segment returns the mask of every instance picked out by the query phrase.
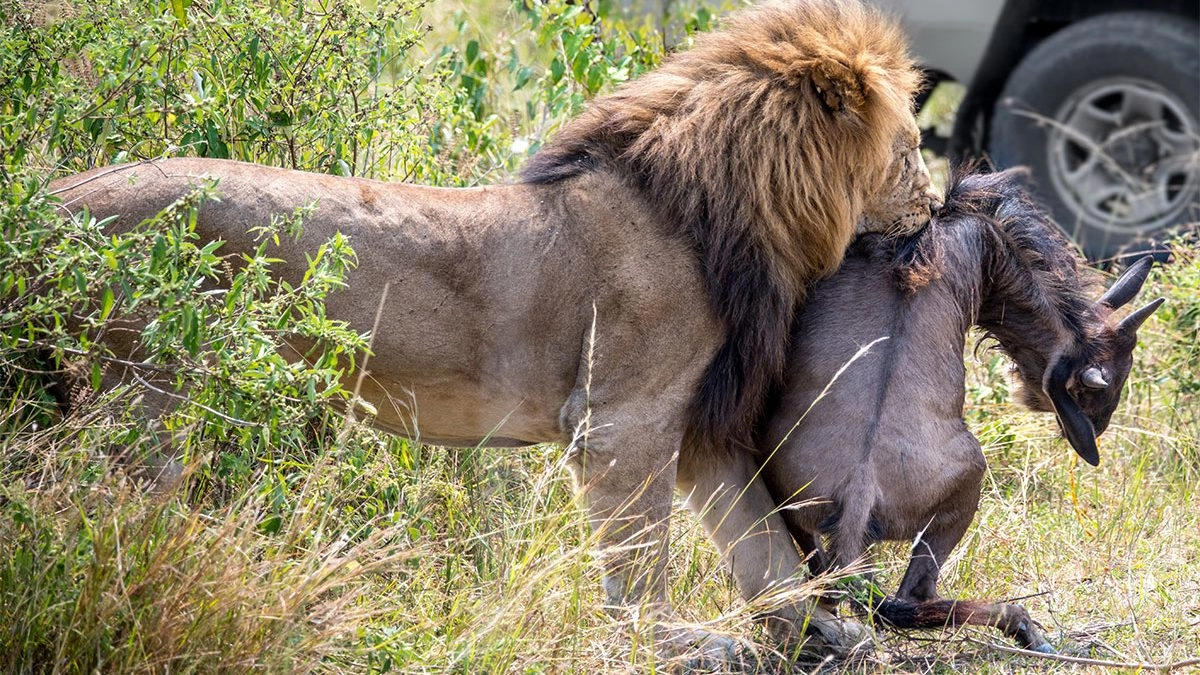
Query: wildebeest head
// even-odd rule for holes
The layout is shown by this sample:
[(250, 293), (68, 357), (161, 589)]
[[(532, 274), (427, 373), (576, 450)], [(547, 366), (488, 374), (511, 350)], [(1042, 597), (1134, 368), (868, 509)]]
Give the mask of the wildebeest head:
[(1165, 300), (1159, 298), (1114, 323), (1109, 320), (1113, 312), (1133, 299), (1142, 287), (1154, 260), (1148, 255), (1130, 267), (1089, 310), (1092, 319), (1088, 337), (1080, 353), (1064, 353), (1048, 366), (1043, 378), (1042, 389), (1058, 419), (1064, 435), (1079, 455), (1091, 465), (1098, 465), (1099, 457), (1096, 436), (1105, 430), (1118, 403), (1133, 362), (1132, 354), (1137, 342), (1137, 329)]

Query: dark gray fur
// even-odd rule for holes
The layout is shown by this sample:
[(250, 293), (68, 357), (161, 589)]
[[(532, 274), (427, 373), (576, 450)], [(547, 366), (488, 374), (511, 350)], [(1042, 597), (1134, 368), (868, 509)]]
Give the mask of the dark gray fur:
[[(942, 600), (935, 591), (940, 565), (964, 534), (976, 513), (985, 463), (979, 443), (964, 424), (964, 340), (971, 325), (982, 327), (1012, 359), (1022, 402), (1033, 410), (1055, 412), (1072, 447), (1093, 465), (1099, 460), (1094, 437), (1107, 426), (1131, 366), (1137, 327), (1162, 301), (1152, 303), (1122, 322), (1110, 320), (1113, 310), (1134, 297), (1150, 269), (1149, 258), (1137, 263), (1096, 302), (1089, 273), (1048, 217), (1030, 201), (1015, 172), (966, 176), (956, 181), (943, 210), (921, 235), (900, 243), (870, 235), (857, 241), (837, 275), (817, 285), (797, 321), (787, 382), (760, 439), (766, 480), (794, 538), (810, 558), (813, 572), (855, 564), (873, 540), (914, 540), (912, 559), (896, 595), (876, 605), (876, 615), (895, 625), (913, 628), (970, 623), (996, 626), (1028, 648), (1051, 649), (1024, 609), (1015, 605)], [(1107, 387), (1086, 386), (1084, 372), (1101, 376)], [(831, 381), (865, 344), (880, 340)]]

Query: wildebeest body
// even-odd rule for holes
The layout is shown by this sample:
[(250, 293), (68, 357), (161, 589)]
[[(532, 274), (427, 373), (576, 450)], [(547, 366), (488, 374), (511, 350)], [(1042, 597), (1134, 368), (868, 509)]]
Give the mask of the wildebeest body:
[[(796, 332), (787, 388), (778, 409), (803, 414), (802, 420), (788, 414), (776, 415), (765, 451), (790, 431), (790, 441), (772, 460), (806, 472), (801, 500), (814, 495), (855, 495), (849, 503), (825, 502), (787, 511), (788, 520), (808, 531), (833, 534), (859, 532), (874, 539), (908, 539), (915, 535), (914, 524), (946, 525), (959, 520), (964, 509), (973, 511), (984, 464), (979, 445), (962, 420), (965, 368), (961, 357), (966, 316), (955, 300), (968, 290), (955, 288), (955, 279), (937, 278), (919, 294), (909, 295), (900, 290), (880, 256), (886, 255), (863, 240), (853, 251), (834, 282), (816, 286)], [(813, 404), (837, 373), (863, 346), (884, 337), (858, 358), (827, 391), (822, 401)], [(868, 541), (838, 539), (844, 558), (856, 559)], [(798, 485), (775, 485), (776, 496), (789, 495)], [(929, 321), (942, 316), (963, 316), (963, 321)], [(830, 453), (850, 461), (828, 461)]]
[[(1131, 367), (1137, 328), (1162, 301), (1155, 301), (1117, 322), (1110, 315), (1138, 292), (1151, 266), (1149, 257), (1136, 264), (1097, 301), (1092, 301), (1090, 276), (1053, 224), (1029, 199), (1012, 172), (964, 177), (953, 188), (945, 208), (921, 235), (899, 244), (867, 234), (854, 243), (840, 272), (815, 287), (797, 321), (787, 381), (760, 442), (764, 477), (794, 538), (808, 555), (813, 572), (852, 565), (877, 540), (913, 540), (912, 558), (895, 597), (875, 604), (879, 617), (906, 628), (971, 623), (995, 626), (1031, 649), (1051, 649), (1024, 609), (1016, 605), (941, 600), (935, 590), (939, 569), (967, 529), (977, 509), (985, 463), (980, 444), (964, 423), (965, 375), (963, 348), (968, 328), (980, 325), (1012, 359), (1021, 401), (1030, 409), (1055, 413), (1072, 447), (1091, 464), (1099, 461), (1095, 436), (1106, 428)], [(829, 536), (828, 554), (821, 540)]]

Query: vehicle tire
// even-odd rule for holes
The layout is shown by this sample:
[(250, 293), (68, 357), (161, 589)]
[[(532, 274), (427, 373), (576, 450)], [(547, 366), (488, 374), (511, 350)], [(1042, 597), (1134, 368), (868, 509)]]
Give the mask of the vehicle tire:
[(1121, 12), (1097, 16), (1066, 27), (1035, 46), (1010, 75), (994, 111), (988, 150), (998, 167), (1029, 165), (1038, 194), (1052, 209), (1058, 222), (1094, 260), (1108, 258), (1132, 241), (1161, 235), (1167, 228), (1200, 219), (1200, 98), (1200, 25), (1186, 18), (1151, 12)]

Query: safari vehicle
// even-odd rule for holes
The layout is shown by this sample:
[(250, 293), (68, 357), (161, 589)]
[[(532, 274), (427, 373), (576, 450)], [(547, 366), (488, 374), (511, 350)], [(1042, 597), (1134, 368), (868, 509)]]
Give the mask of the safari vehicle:
[(874, 0), (899, 15), (932, 85), (953, 80), (966, 87), (949, 138), (927, 135), (927, 146), (956, 158), (986, 156), (999, 168), (1029, 165), (1040, 197), (1052, 207), (1059, 225), (1077, 240), (1093, 260), (1111, 257), (1129, 243), (1158, 236), (1170, 228), (1200, 220), (1200, 3), (1190, 0)]

